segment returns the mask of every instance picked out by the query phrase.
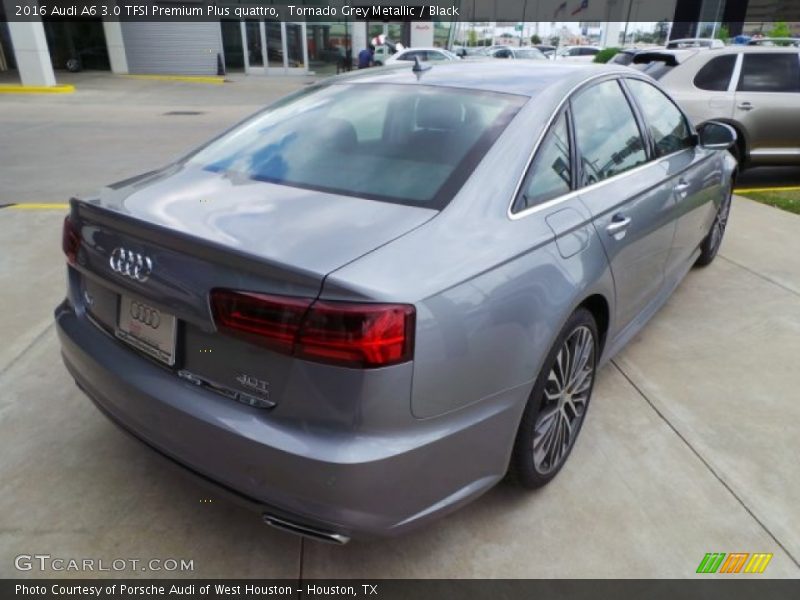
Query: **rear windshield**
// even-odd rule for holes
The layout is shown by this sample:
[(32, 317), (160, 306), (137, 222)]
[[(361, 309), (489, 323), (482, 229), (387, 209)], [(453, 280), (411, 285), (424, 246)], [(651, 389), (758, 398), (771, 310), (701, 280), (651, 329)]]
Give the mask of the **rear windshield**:
[(262, 112), (211, 143), (189, 158), (187, 162), (211, 171), (228, 173), (274, 183), (393, 202), (437, 208), (443, 207), (457, 191), (527, 98), (521, 96), (428, 86), (385, 84), (335, 84), (304, 91)]

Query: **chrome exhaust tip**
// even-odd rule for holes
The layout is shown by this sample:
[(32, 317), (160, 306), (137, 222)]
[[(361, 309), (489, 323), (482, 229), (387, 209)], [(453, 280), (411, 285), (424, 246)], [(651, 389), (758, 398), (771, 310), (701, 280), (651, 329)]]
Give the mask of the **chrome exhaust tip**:
[(272, 527), (298, 535), (325, 542), (339, 545), (343, 545), (350, 541), (350, 537), (342, 534), (321, 530), (307, 525), (294, 522), (265, 513), (262, 516), (263, 521)]

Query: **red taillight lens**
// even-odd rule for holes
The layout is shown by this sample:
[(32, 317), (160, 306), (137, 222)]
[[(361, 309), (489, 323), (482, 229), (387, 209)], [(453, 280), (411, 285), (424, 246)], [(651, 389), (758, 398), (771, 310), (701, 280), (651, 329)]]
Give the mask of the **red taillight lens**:
[(80, 232), (68, 215), (64, 220), (62, 234), (62, 249), (70, 264), (75, 264), (80, 244)]
[(415, 308), (410, 305), (388, 304), (369, 304), (319, 301), (228, 290), (211, 290), (211, 307), (218, 329), (281, 352), (310, 360), (352, 367), (371, 368), (386, 366), (411, 360), (413, 356), (413, 335), (415, 324)]
[(211, 290), (211, 305), (215, 322), (220, 329), (249, 339), (254, 342), (285, 353), (291, 353), (301, 324), (312, 300), (226, 290)]
[(312, 306), (303, 324), (294, 352), (299, 357), (357, 367), (376, 367), (394, 364), (411, 360), (413, 351), (414, 308), (409, 305), (316, 302)]

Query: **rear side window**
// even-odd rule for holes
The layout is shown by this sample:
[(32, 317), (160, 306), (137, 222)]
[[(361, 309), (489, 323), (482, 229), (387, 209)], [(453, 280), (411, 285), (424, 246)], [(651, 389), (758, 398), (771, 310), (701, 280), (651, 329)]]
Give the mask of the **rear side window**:
[(673, 66), (669, 65), (661, 61), (655, 60), (649, 63), (635, 65), (634, 67), (655, 79), (660, 80), (674, 68)]
[(694, 79), (694, 85), (700, 89), (710, 91), (727, 91), (736, 61), (736, 54), (729, 54), (731, 55), (718, 56), (709, 61), (699, 70)]
[(409, 61), (414, 61), (415, 58), (419, 58), (422, 62), (427, 60), (427, 53), (424, 51), (413, 51), (411, 52), (407, 52), (398, 58), (398, 60)]
[(228, 174), (232, 180), (250, 179), (332, 193), (434, 208), (442, 208), (459, 189), (527, 98), (515, 95), (420, 85), (367, 84), (332, 84), (304, 91), (259, 114), (209, 144), (188, 159), (189, 163), (205, 170)]
[(654, 142), (657, 156), (664, 156), (692, 146), (693, 145), (691, 131), (684, 116), (662, 91), (652, 85), (643, 81), (629, 78), (627, 82), (629, 88), (636, 99), (640, 107)]
[(758, 54), (744, 54), (743, 59), (742, 71), (737, 91), (764, 92), (800, 92), (800, 58), (797, 53), (760, 53)]
[(520, 194), (515, 203), (513, 212), (518, 212), (568, 193), (571, 189), (570, 149), (566, 118), (563, 113), (551, 127), (538, 150), (531, 168), (525, 178)]
[(580, 165), (580, 184), (584, 186), (606, 179), (646, 162), (647, 158), (642, 138), (632, 110), (617, 80), (601, 82), (581, 92), (572, 102), (572, 108), (578, 154)]

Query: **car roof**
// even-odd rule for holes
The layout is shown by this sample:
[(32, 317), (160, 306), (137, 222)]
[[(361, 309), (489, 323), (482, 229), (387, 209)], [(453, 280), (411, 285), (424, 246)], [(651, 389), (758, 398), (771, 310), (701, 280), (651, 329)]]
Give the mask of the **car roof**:
[(407, 47), (397, 53), (398, 54), (410, 51), (446, 51), (446, 49), (439, 47)]
[(791, 46), (760, 46), (733, 45), (720, 48), (691, 48), (675, 49), (657, 48), (644, 50), (637, 52), (634, 56), (634, 63), (639, 64), (647, 62), (647, 58), (654, 58), (667, 56), (671, 56), (675, 57), (675, 62), (681, 64), (699, 53), (705, 56), (713, 56), (743, 53), (773, 53), (782, 51), (791, 52), (797, 52), (797, 47)]
[(633, 70), (617, 65), (611, 65), (545, 61), (454, 61), (436, 65), (421, 72), (412, 71), (413, 64), (366, 69), (333, 78), (332, 83), (345, 82), (364, 84), (417, 84), (523, 95), (532, 97), (551, 87), (561, 86), (570, 89), (590, 77), (604, 73), (635, 74)]

